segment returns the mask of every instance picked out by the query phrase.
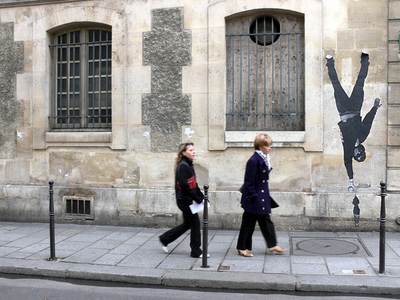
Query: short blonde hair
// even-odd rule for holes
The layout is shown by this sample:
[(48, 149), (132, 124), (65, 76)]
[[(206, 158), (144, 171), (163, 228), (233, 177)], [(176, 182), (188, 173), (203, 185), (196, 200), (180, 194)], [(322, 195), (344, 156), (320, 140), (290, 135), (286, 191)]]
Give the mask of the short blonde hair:
[(254, 148), (255, 150), (259, 150), (262, 146), (270, 146), (272, 145), (272, 141), (271, 137), (267, 134), (263, 133), (260, 133), (256, 135), (254, 142)]

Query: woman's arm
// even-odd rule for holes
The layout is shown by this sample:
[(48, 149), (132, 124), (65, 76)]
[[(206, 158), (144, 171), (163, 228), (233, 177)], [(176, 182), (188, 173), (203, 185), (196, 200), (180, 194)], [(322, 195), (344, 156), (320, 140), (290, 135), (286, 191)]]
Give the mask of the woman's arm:
[(181, 164), (179, 168), (179, 173), (178, 180), (179, 184), (183, 190), (184, 191), (188, 194), (189, 194), (192, 199), (198, 203), (200, 203), (203, 201), (204, 197), (203, 193), (200, 190), (198, 186), (195, 174), (192, 168), (185, 164)]
[(244, 182), (245, 180), (245, 188), (247, 193), (250, 198), (250, 200), (254, 201), (258, 200), (258, 194), (256, 188), (257, 166), (257, 162), (253, 161), (255, 160), (250, 159), (247, 163), (246, 166), (245, 177)]

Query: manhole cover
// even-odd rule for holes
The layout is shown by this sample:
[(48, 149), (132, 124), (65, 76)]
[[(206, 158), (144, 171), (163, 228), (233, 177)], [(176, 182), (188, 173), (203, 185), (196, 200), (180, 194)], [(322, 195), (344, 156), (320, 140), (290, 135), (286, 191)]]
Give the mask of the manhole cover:
[(291, 237), (291, 251), (293, 255), (307, 255), (330, 256), (369, 256), (368, 252), (359, 239), (355, 238), (332, 238), (298, 237)]

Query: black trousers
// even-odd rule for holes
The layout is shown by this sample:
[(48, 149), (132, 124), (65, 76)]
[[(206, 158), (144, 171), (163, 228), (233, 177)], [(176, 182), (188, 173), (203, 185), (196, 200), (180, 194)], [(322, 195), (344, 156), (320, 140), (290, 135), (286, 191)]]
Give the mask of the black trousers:
[(252, 250), (252, 237), (255, 227), (256, 222), (258, 222), (261, 231), (267, 244), (267, 247), (270, 248), (275, 247), (277, 243), (275, 230), (273, 222), (271, 220), (269, 215), (261, 214), (252, 214), (247, 212), (243, 212), (242, 221), (239, 235), (237, 245), (237, 250)]
[(183, 223), (173, 228), (162, 234), (159, 238), (162, 244), (166, 246), (178, 238), (188, 230), (191, 229), (190, 238), (191, 255), (196, 257), (202, 254), (201, 245), (201, 241), (200, 222), (198, 214), (192, 214), (189, 208), (181, 209), (183, 214)]
[(337, 109), (340, 115), (341, 115), (347, 112), (355, 112), (360, 111), (363, 103), (364, 97), (364, 85), (368, 72), (369, 63), (367, 57), (361, 57), (361, 65), (359, 73), (354, 87), (351, 95), (349, 98), (344, 90), (338, 78), (334, 64), (334, 59), (329, 59), (326, 64), (328, 68), (328, 74), (334, 89), (334, 95)]

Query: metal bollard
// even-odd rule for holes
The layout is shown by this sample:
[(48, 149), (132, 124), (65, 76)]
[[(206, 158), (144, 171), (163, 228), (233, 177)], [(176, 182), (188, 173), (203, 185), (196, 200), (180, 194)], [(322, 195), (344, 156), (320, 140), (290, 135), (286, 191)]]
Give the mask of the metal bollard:
[(380, 192), (381, 200), (380, 223), (380, 235), (379, 256), (379, 273), (382, 273), (381, 274), (385, 272), (385, 227), (386, 217), (385, 202), (385, 198), (387, 194), (386, 191), (386, 185), (384, 182), (380, 182), (380, 186), (381, 190)]
[(202, 264), (201, 268), (207, 268), (209, 267), (207, 263), (208, 245), (208, 189), (208, 185), (204, 185), (204, 201), (203, 220), (203, 243)]
[(49, 181), (49, 207), (50, 227), (50, 255), (49, 260), (56, 260), (55, 251), (55, 233), (54, 214), (54, 208), (53, 193), (53, 189), (54, 181)]
[(357, 227), (359, 226), (360, 218), (360, 210), (359, 206), (360, 202), (358, 197), (355, 195), (354, 199), (353, 197), (353, 202), (352, 202), (354, 206), (353, 209), (353, 213), (355, 225), (355, 227)]

